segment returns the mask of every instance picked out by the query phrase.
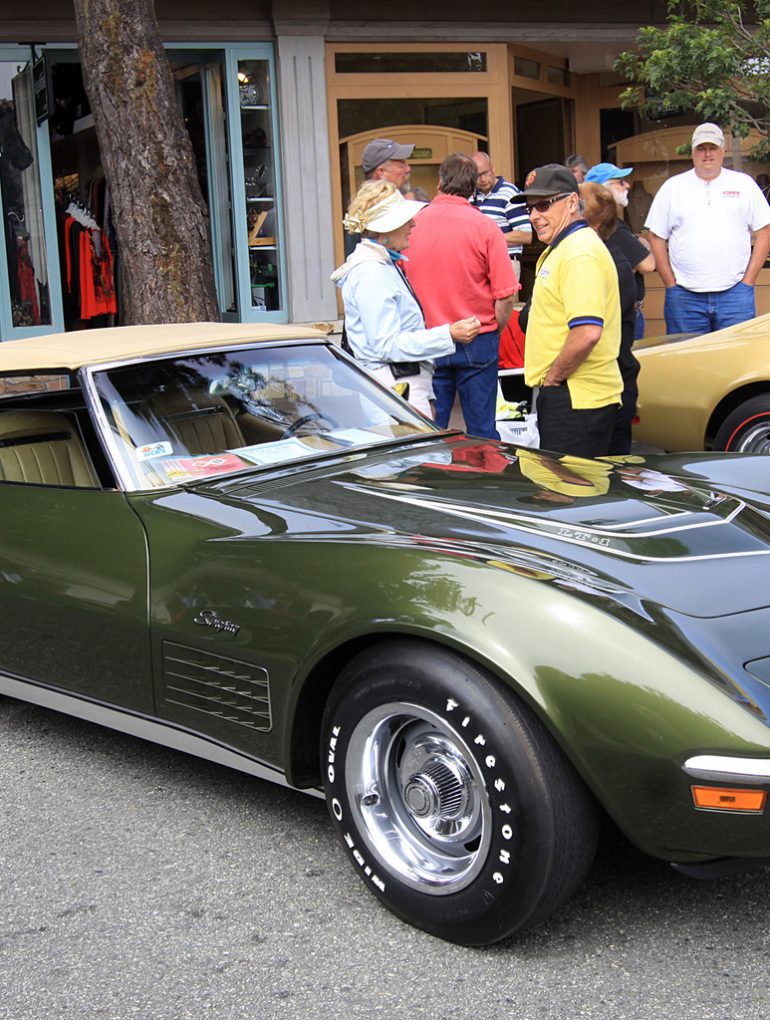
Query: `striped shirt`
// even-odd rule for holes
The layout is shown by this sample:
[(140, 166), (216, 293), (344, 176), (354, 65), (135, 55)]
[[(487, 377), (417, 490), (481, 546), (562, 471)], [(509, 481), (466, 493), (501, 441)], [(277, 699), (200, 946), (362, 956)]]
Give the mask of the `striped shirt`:
[[(497, 177), (496, 181), (489, 193), (485, 194), (477, 189), (470, 200), (471, 204), (490, 217), (505, 235), (515, 230), (532, 230), (525, 200), (519, 197), (521, 193), (517, 187), (502, 177)], [(521, 254), (523, 245), (509, 245), (508, 252), (511, 257)]]

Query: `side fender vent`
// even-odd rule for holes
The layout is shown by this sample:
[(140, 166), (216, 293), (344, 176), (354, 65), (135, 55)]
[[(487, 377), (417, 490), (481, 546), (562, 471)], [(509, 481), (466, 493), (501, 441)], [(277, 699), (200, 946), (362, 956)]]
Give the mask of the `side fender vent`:
[(266, 670), (248, 663), (170, 642), (163, 641), (163, 695), (166, 702), (192, 709), (259, 731), (269, 731), (272, 725), (268, 674)]

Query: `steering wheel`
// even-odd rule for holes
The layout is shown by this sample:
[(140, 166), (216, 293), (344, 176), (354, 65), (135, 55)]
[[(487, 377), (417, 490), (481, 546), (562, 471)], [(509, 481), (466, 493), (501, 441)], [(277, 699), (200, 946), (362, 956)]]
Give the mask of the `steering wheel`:
[(316, 420), (323, 420), (333, 428), (339, 428), (339, 423), (333, 418), (327, 414), (319, 412), (311, 412), (300, 417), (291, 424), (284, 432), (280, 438), (285, 439), (289, 438), (294, 435), (305, 425)]

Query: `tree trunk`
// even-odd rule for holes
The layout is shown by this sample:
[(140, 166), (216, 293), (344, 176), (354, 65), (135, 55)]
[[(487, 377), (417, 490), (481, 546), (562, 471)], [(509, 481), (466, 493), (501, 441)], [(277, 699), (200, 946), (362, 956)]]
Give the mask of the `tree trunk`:
[(109, 186), (122, 268), (122, 321), (126, 323), (155, 323), (219, 319), (211, 259), (208, 213), (196, 175), (192, 147), (176, 99), (172, 74), (159, 34), (152, 0), (74, 0), (85, 88), (90, 102), (105, 175)]

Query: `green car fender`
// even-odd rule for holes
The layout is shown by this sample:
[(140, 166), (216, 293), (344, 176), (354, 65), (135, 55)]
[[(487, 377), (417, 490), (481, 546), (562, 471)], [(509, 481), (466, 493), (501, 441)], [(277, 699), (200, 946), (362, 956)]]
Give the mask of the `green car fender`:
[[(611, 818), (641, 850), (669, 860), (703, 856), (703, 830), (735, 827), (736, 821), (692, 810), (691, 781), (681, 767), (691, 756), (728, 749), (750, 757), (770, 755), (770, 732), (759, 709), (753, 711), (707, 674), (701, 664), (660, 643), (661, 626), (642, 629), (607, 613), (606, 603), (597, 605), (542, 580), (527, 578), (463, 557), (427, 559), (421, 551), (418, 566), (410, 567), (408, 553), (399, 559), (404, 575), (394, 589), (361, 581), (355, 611), (344, 612), (319, 636), (295, 677), (287, 706), (285, 759), (296, 782), (305, 762), (300, 746), (317, 727), (324, 698), (345, 661), (374, 640), (407, 636), (447, 646), (484, 667), (535, 710)], [(430, 584), (432, 598), (411, 601), (408, 616), (404, 611), (404, 585), (415, 591)], [(682, 807), (691, 813), (692, 825), (682, 832)], [(397, 580), (392, 555), (388, 557), (392, 581)], [(597, 648), (601, 648), (601, 669), (597, 669)], [(441, 588), (447, 593), (443, 601), (436, 596)]]

